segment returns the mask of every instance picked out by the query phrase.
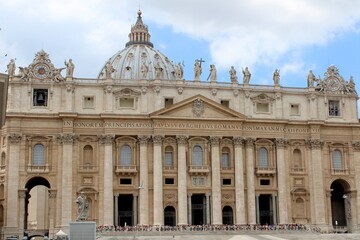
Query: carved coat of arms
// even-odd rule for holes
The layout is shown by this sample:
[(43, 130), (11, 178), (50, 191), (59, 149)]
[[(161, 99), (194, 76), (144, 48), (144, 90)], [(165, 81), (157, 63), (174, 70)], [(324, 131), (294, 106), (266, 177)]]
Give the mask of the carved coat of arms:
[(204, 102), (200, 99), (196, 99), (193, 103), (192, 111), (195, 117), (200, 117), (204, 112)]

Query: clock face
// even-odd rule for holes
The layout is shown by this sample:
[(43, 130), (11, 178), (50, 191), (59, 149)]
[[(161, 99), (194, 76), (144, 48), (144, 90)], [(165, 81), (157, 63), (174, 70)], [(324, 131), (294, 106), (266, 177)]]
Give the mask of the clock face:
[(333, 78), (329, 80), (327, 84), (328, 85), (328, 89), (331, 91), (335, 91), (339, 90), (340, 86), (340, 83), (338, 79), (334, 78)]
[(48, 78), (49, 71), (49, 67), (45, 64), (37, 64), (34, 68), (34, 75), (39, 78), (42, 79), (46, 78), (47, 76)]

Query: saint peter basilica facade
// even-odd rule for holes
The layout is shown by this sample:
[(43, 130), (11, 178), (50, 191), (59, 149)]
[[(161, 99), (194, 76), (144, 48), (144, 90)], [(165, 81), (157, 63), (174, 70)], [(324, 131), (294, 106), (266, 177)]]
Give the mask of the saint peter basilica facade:
[(239, 76), (232, 67), (228, 82), (217, 82), (215, 65), (208, 81), (201, 81), (201, 61), (195, 61), (194, 79), (184, 79), (182, 65), (174, 63), (153, 47), (147, 27), (142, 21), (140, 10), (137, 21), (132, 27), (125, 48), (111, 56), (95, 79), (86, 79), (75, 76), (72, 60), (67, 61), (66, 74), (52, 64), (49, 54), (42, 50), (35, 54), (34, 61), (17, 72), (0, 75), (3, 85), (8, 82), (6, 117), (1, 130), (0, 155), (0, 226), (5, 236), (18, 235), (31, 229), (40, 229), (55, 233), (60, 229), (67, 231), (70, 222), (77, 219), (76, 197), (83, 191), (89, 202), (88, 220), (100, 225), (189, 225), (212, 224), (275, 224), (298, 223), (318, 226), (328, 231), (336, 227), (355, 232), (360, 226), (360, 172), (360, 129), (357, 107), (358, 96), (355, 90), (353, 79), (344, 80), (336, 66), (329, 66), (321, 78), (316, 78), (310, 71), (306, 88), (285, 87), (281, 84), (279, 72), (275, 71), (273, 85), (252, 85), (248, 68)]

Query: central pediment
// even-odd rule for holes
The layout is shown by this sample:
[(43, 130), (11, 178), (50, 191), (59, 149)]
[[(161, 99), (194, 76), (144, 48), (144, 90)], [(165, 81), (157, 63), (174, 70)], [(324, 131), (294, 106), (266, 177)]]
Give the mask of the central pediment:
[(246, 119), (246, 116), (216, 102), (201, 95), (197, 95), (190, 98), (186, 99), (171, 106), (166, 108), (161, 109), (150, 114), (150, 117), (155, 118), (169, 118), (198, 119), (228, 119), (226, 120), (234, 119), (232, 120)]

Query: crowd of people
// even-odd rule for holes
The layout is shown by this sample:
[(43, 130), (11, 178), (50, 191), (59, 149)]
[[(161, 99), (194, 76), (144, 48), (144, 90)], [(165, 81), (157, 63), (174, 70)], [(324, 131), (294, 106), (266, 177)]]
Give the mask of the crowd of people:
[(263, 225), (259, 225), (255, 224), (253, 225), (247, 224), (242, 225), (187, 225), (165, 226), (142, 225), (132, 226), (98, 226), (96, 232), (103, 234), (109, 233), (113, 234), (117, 232), (155, 232), (188, 231), (235, 231), (233, 232), (240, 231), (302, 231), (321, 232), (320, 228), (315, 226), (300, 224), (293, 224)]

